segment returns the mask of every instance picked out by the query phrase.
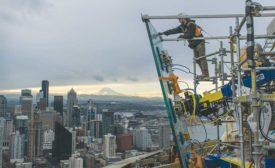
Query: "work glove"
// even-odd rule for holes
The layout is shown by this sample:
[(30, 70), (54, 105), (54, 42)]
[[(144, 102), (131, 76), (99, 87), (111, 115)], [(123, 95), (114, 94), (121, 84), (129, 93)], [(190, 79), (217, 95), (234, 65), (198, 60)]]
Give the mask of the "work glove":
[(164, 33), (163, 32), (159, 32), (158, 35), (164, 35)]

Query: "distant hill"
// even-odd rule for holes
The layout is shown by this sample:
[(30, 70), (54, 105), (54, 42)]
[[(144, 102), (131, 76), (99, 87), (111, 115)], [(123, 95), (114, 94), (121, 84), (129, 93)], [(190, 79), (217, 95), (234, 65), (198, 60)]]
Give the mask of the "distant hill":
[[(145, 97), (131, 96), (124, 95), (108, 89), (104, 89), (102, 92), (102, 90), (97, 94), (82, 94), (78, 95), (78, 98), (80, 102), (85, 102), (91, 99), (95, 101), (115, 102), (125, 102), (143, 104), (150, 105), (154, 105), (158, 106), (158, 105), (162, 106), (163, 104), (163, 99), (159, 97), (155, 97), (149, 98)], [(5, 94), (7, 95), (3, 95), (8, 99), (8, 104), (18, 104), (19, 102), (19, 94)], [(67, 97), (65, 95), (64, 98), (64, 103), (66, 104)], [(50, 102), (53, 102), (53, 96), (50, 96)], [(33, 101), (35, 102), (35, 95)]]
[(110, 88), (104, 87), (106, 88), (102, 88), (99, 92), (98, 90), (98, 94), (97, 92), (96, 95), (107, 95), (120, 96), (124, 96), (124, 95), (115, 91)]

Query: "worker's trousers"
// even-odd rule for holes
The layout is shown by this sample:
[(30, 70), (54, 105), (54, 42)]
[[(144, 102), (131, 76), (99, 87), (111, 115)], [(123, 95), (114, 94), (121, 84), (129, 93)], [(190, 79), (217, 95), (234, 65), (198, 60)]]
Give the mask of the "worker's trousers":
[[(196, 60), (196, 62), (199, 66), (201, 70), (202, 74), (202, 76), (207, 77), (209, 77), (209, 74), (208, 65), (205, 57), (203, 58), (198, 59), (200, 60)], [(194, 48), (194, 54), (195, 58), (199, 58), (200, 57), (205, 56), (205, 46), (205, 42), (202, 42)]]

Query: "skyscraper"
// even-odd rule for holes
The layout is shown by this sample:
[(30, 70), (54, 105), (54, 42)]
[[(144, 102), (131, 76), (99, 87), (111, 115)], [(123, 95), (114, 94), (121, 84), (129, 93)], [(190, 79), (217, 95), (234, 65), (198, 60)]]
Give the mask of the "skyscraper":
[(24, 140), (25, 136), (24, 134), (20, 134), (20, 133), (21, 132), (17, 131), (11, 134), (10, 153), (11, 160), (12, 159), (23, 159), (24, 157)]
[(54, 96), (54, 110), (55, 110), (61, 114), (62, 116), (63, 114), (63, 96)]
[(49, 81), (48, 80), (44, 80), (43, 79), (42, 84), (43, 98), (46, 98), (46, 104), (48, 108), (49, 105)]
[(22, 116), (16, 116), (15, 126), (15, 130), (18, 131), (19, 131), (20, 135), (24, 135), (24, 155), (27, 155), (28, 151), (28, 116), (20, 115)]
[(72, 89), (68, 92), (67, 97), (67, 107), (66, 122), (66, 126), (67, 126), (71, 127), (72, 125), (72, 117), (73, 107), (78, 104), (77, 95), (77, 93), (73, 90), (75, 89)]
[(69, 158), (71, 156), (72, 152), (72, 133), (60, 124), (61, 123), (56, 122), (55, 125), (55, 138), (53, 144), (53, 148), (52, 154), (53, 152), (53, 156), (58, 162), (61, 160), (65, 160)]
[(106, 109), (104, 109), (102, 113), (102, 131), (103, 135), (105, 135), (109, 133), (112, 133), (112, 129), (111, 129), (114, 123), (114, 112), (112, 112)]
[(2, 155), (3, 141), (4, 129), (5, 119), (1, 117), (0, 120), (0, 168), (2, 168), (2, 163), (3, 165), (2, 158), (3, 158)]
[(170, 147), (170, 140), (171, 130), (170, 125), (166, 124), (160, 124), (159, 127), (159, 148), (161, 149), (165, 148)]
[(33, 110), (33, 104), (32, 106), (33, 100), (33, 96), (31, 94), (31, 90), (27, 89), (23, 89), (21, 92), (20, 100), (21, 110), (23, 115), (27, 115), (30, 119), (31, 118)]
[(73, 105), (72, 116), (72, 127), (79, 127), (80, 125), (80, 110), (79, 106), (75, 105), (74, 107)]
[(138, 149), (142, 150), (146, 150), (151, 148), (152, 144), (151, 134), (149, 133), (148, 129), (147, 129), (144, 127), (137, 129), (134, 131), (134, 139), (135, 145)]
[(7, 104), (7, 100), (5, 96), (1, 95), (0, 96), (0, 117), (5, 117), (6, 116)]
[(106, 134), (108, 135), (104, 135), (104, 157), (106, 158), (111, 157), (116, 155), (116, 147), (117, 149), (116, 140), (116, 136), (115, 136), (111, 134)]
[(28, 139), (29, 137), (28, 146), (28, 158), (32, 160), (33, 158), (38, 157), (42, 155), (43, 137), (43, 133), (42, 122), (39, 117), (38, 113), (34, 113), (34, 116), (31, 122), (29, 122), (29, 134)]

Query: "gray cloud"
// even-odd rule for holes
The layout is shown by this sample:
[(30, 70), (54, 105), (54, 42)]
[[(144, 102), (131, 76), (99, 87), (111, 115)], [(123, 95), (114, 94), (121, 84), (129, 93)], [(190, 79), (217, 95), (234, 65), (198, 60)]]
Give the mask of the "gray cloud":
[(135, 82), (139, 81), (137, 78), (133, 77), (127, 77), (126, 80), (130, 81)]
[(96, 75), (97, 76), (93, 76), (93, 77), (96, 81), (103, 82), (104, 81), (104, 77)]
[[(1, 82), (0, 89), (9, 89), (39, 86), (41, 80), (48, 79), (53, 85), (76, 84), (92, 84), (95, 82), (130, 82), (157, 81), (156, 71), (147, 35), (145, 26), (140, 17), (140, 13), (155, 15), (169, 15), (184, 12), (190, 14), (244, 13), (244, 3), (238, 0), (226, 1), (215, 0), (206, 2), (200, 0), (188, 1), (177, 0), (172, 3), (165, 0), (135, 0), (131, 1), (127, 0), (118, 0), (114, 1), (106, 0), (96, 0), (92, 1), (86, 0), (11, 0), (2, 0), (0, 8), (0, 51), (1, 59), (0, 64)], [(171, 42), (164, 45), (175, 62), (186, 65), (190, 68), (192, 67), (192, 51), (181, 42)], [(208, 32), (212, 34), (220, 35), (228, 33), (228, 26), (234, 24), (234, 20), (221, 21), (221, 20), (200, 20), (196, 21)], [(152, 21), (159, 32), (176, 26), (179, 24), (176, 20), (163, 20), (161, 21)], [(256, 33), (261, 33), (265, 31), (262, 28), (270, 19), (259, 25), (260, 21), (256, 18)], [(218, 42), (212, 41), (207, 46), (208, 53), (215, 50)], [(266, 0), (261, 2), (267, 5), (271, 2)], [(180, 73), (185, 79), (190, 77)], [(214, 11), (213, 6), (217, 6)]]

